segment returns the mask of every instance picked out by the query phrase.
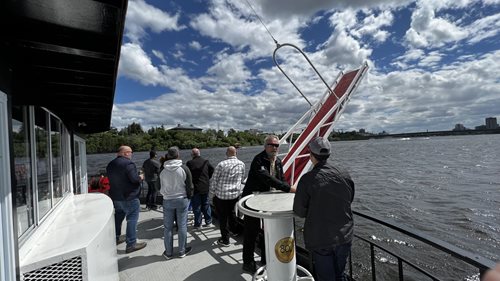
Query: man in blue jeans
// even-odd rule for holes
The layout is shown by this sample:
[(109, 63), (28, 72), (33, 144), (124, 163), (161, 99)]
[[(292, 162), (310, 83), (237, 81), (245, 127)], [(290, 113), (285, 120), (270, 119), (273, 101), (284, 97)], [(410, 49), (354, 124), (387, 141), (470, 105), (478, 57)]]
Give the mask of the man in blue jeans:
[(305, 218), (304, 231), (304, 240), (306, 248), (311, 252), (314, 266), (315, 280), (322, 281), (342, 281), (347, 280), (344, 272), (347, 259), (350, 253), (354, 226), (351, 206), (354, 196), (354, 184), (348, 173), (326, 162), (330, 155), (330, 144), (327, 138), (317, 137), (309, 143), (310, 160), (314, 166), (312, 170), (304, 174), (299, 180), (293, 206), (293, 211), (297, 216)]
[[(110, 184), (110, 188), (109, 195), (112, 199), (115, 211), (115, 225), (116, 243), (119, 244), (125, 242), (127, 243), (126, 249), (126, 253), (130, 253), (146, 247), (146, 242), (137, 242), (136, 228), (139, 216), (140, 208), (139, 193), (140, 195), (140, 184), (144, 177), (138, 174), (135, 163), (131, 161), (133, 150), (128, 146), (121, 146), (117, 153), (117, 157), (108, 164), (106, 169)], [(122, 239), (121, 234), (122, 223), (125, 217), (127, 221), (126, 234), (126, 240)]]
[(179, 257), (183, 258), (193, 249), (187, 245), (187, 216), (189, 203), (193, 193), (192, 177), (188, 168), (182, 164), (179, 155), (179, 149), (176, 147), (170, 147), (167, 152), (164, 167), (160, 174), (160, 179), (161, 187), (160, 192), (163, 197), (164, 233), (164, 242), (165, 250), (163, 253), (163, 257), (168, 260), (173, 257), (173, 234), (174, 220), (176, 216), (178, 227), (178, 235)]

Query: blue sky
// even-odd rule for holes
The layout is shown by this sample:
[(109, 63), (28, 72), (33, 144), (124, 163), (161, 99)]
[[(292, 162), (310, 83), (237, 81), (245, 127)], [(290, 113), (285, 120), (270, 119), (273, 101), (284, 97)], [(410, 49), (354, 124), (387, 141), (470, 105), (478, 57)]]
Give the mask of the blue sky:
[[(276, 40), (281, 44), (290, 43), (301, 47), (328, 83), (332, 82), (340, 71), (358, 68), (364, 61), (368, 62), (370, 69), (335, 126), (336, 130), (358, 130), (362, 128), (375, 133), (385, 130), (391, 133), (422, 131), (450, 130), (459, 122), (469, 128), (483, 124), (486, 117), (496, 117), (500, 122), (500, 0), (428, 0), (414, 1), (392, 0), (248, 0)], [(197, 126), (206, 129), (258, 129), (268, 132), (285, 132), (309, 108), (307, 103), (272, 63), (275, 43), (245, 0), (179, 1), (153, 0), (129, 0), (111, 125), (120, 128), (137, 121), (146, 129), (162, 125), (168, 128), (180, 124)], [(317, 101), (326, 90), (301, 55), (283, 47), (278, 54), (282, 66), (311, 101)]]

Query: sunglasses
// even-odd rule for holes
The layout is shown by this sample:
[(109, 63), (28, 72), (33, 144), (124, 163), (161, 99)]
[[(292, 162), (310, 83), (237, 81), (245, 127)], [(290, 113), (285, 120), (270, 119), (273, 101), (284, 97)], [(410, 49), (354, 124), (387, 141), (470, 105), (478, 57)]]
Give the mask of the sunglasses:
[(273, 147), (277, 148), (281, 145), (279, 144), (277, 144), (269, 143), (265, 145), (270, 146), (275, 146)]

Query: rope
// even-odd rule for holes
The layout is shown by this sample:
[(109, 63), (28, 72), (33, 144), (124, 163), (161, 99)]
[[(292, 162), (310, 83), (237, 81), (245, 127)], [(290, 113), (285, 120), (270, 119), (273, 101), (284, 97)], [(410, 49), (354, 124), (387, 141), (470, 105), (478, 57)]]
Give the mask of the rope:
[(267, 32), (270, 36), (276, 45), (279, 46), (279, 44), (278, 42), (273, 36), (267, 27), (264, 23), (261, 18), (254, 9), (253, 7), (248, 0), (245, 0), (249, 7), (250, 7), (254, 14), (259, 20), (266, 30)]

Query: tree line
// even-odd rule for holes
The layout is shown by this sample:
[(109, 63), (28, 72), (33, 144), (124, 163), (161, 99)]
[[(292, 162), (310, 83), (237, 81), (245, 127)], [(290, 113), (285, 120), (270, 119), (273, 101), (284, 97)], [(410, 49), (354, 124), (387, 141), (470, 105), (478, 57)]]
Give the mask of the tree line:
[[(177, 146), (181, 149), (190, 149), (194, 147), (201, 148), (226, 147), (231, 145), (236, 146), (249, 146), (262, 145), (267, 134), (262, 133), (258, 134), (247, 131), (237, 131), (231, 128), (226, 135), (223, 130), (208, 129), (201, 132), (174, 130), (165, 129), (163, 126), (157, 127), (144, 131), (140, 124), (135, 122), (120, 130), (114, 128), (108, 131), (84, 136), (86, 140), (87, 153), (91, 154), (96, 153), (107, 153), (116, 152), (117, 148), (122, 145), (129, 145), (136, 151), (148, 151), (152, 149), (159, 151), (165, 151), (172, 146)], [(365, 140), (371, 137), (353, 131), (341, 132), (333, 131), (329, 136), (329, 141), (358, 140)], [(294, 140), (299, 136), (295, 134), (293, 137)]]
[(157, 127), (144, 131), (140, 124), (135, 122), (120, 130), (114, 128), (108, 131), (84, 136), (86, 143), (87, 153), (91, 154), (96, 153), (105, 153), (116, 152), (117, 148), (122, 145), (129, 145), (136, 151), (148, 151), (152, 149), (159, 151), (165, 151), (172, 146), (177, 146), (181, 149), (189, 149), (195, 147), (199, 148), (226, 147), (232, 145), (250, 146), (261, 145), (266, 135), (252, 133), (248, 131), (237, 131), (231, 128), (226, 135), (222, 130), (207, 129), (202, 132), (198, 132), (174, 130), (165, 129), (163, 126)]

